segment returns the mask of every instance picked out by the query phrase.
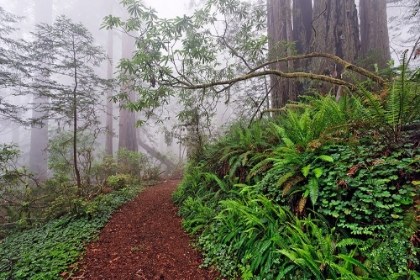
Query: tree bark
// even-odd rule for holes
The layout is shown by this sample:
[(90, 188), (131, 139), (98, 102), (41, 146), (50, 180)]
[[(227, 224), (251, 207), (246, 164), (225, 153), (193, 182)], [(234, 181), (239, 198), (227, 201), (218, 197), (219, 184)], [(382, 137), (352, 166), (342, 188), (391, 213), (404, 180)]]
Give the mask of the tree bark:
[[(271, 60), (288, 55), (291, 51), (289, 43), (291, 43), (292, 37), (291, 10), (291, 4), (290, 0), (267, 0), (267, 29), (268, 35), (269, 59)], [(293, 84), (293, 83), (274, 75), (270, 75), (271, 97), (271, 108), (280, 108), (284, 106), (289, 99), (296, 99)], [(292, 63), (285, 62), (287, 63), (276, 63), (270, 65), (270, 70), (276, 70), (284, 72), (289, 72), (293, 69)]]
[[(34, 93), (33, 100), (34, 109), (32, 111), (32, 118), (37, 119), (43, 118), (42, 125), (41, 127), (31, 127), (29, 160), (29, 170), (36, 175), (38, 179), (43, 180), (47, 178), (48, 165), (47, 162), (47, 154), (46, 150), (48, 145), (48, 118), (47, 120), (48, 113), (42, 108), (49, 103), (49, 99), (45, 97), (41, 97)], [(35, 19), (36, 23), (44, 22), (50, 24), (52, 23), (52, 14), (53, 0), (43, 0), (35, 3)]]
[[(308, 53), (309, 49), (311, 36), (312, 32), (312, 24), (311, 26), (313, 9), (312, 4), (312, 0), (293, 0), (293, 39), (296, 43), (296, 50), (297, 54), (303, 54)], [(293, 63), (295, 71), (303, 71), (307, 72), (309, 68), (309, 60), (294, 60)], [(296, 94), (305, 92), (304, 82), (300, 81), (294, 81)]]
[(309, 52), (309, 47), (312, 31), (311, 23), (312, 21), (312, 0), (293, 0), (293, 38), (296, 42), (296, 50), (298, 54), (303, 54)]
[[(312, 21), (313, 32), (310, 46), (311, 52), (320, 52), (333, 54), (353, 64), (358, 57), (360, 52), (360, 47), (358, 23), (357, 9), (354, 0), (328, 0), (324, 1), (314, 1), (313, 22)], [(323, 58), (317, 58), (312, 61), (311, 65), (311, 69), (314, 73), (321, 74), (338, 78), (343, 70), (340, 65), (334, 64)], [(318, 84), (318, 89), (322, 94), (330, 91), (331, 87), (324, 84)]]
[(363, 56), (368, 56), (373, 55), (374, 62), (378, 63), (379, 69), (387, 68), (387, 62), (391, 59), (389, 43), (389, 37), (387, 23), (386, 1), (382, 0), (370, 0), (368, 1), (360, 1), (360, 15), (361, 37), (361, 48)]

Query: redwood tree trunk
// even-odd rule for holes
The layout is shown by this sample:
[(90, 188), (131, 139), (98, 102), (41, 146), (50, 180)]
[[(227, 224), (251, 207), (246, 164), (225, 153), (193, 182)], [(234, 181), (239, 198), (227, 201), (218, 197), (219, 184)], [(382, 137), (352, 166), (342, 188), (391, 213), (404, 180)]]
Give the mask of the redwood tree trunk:
[[(358, 58), (360, 51), (358, 20), (356, 5), (354, 0), (329, 0), (325, 1), (314, 1), (313, 23), (312, 24), (314, 29), (310, 45), (310, 51), (330, 53), (336, 55), (345, 60), (353, 63)], [(320, 58), (312, 59), (311, 68), (312, 72), (316, 73), (340, 77), (342, 70), (339, 66), (326, 59)], [(319, 90), (325, 93), (331, 89), (330, 85), (319, 84)]]
[(312, 31), (312, 27), (311, 25), (312, 19), (312, 0), (293, 0), (293, 38), (296, 42), (296, 49), (298, 54), (308, 53)]
[[(291, 4), (290, 0), (267, 0), (267, 24), (269, 55), (270, 60), (286, 56), (291, 53), (286, 43), (287, 42), (291, 42), (292, 36), (291, 11)], [(289, 99), (295, 99), (293, 83), (277, 76), (271, 75), (270, 77), (271, 101), (272, 101), (271, 108), (280, 108), (284, 106)], [(273, 70), (279, 70), (285, 72), (291, 71), (293, 67), (291, 63), (279, 63), (271, 64), (270, 67)]]
[(389, 43), (389, 39), (387, 23), (386, 1), (382, 0), (372, 0), (366, 1), (360, 1), (360, 14), (361, 36), (361, 49), (364, 56), (372, 55), (375, 63), (377, 63), (380, 69), (387, 67), (387, 62), (391, 59)]
[[(308, 53), (309, 50), (312, 31), (312, 12), (313, 14), (312, 0), (293, 0), (293, 39), (296, 43), (296, 52), (299, 54), (303, 54)], [(293, 62), (295, 71), (302, 71), (306, 72), (310, 71), (309, 66), (309, 60), (297, 60)], [(305, 93), (304, 82), (294, 80), (295, 86), (296, 95)]]

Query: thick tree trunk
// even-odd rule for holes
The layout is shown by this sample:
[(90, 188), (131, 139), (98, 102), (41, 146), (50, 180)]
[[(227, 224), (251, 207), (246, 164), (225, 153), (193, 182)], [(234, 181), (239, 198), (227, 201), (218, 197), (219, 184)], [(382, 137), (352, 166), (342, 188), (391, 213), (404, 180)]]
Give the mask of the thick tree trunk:
[[(42, 107), (49, 103), (49, 99), (45, 97), (41, 97), (35, 94), (34, 93), (33, 100), (34, 108), (32, 112), (32, 118), (37, 119), (44, 118), (42, 127), (32, 127), (31, 130), (30, 144), (29, 161), (29, 168), (31, 172), (37, 174), (37, 178), (42, 180), (47, 178), (47, 154), (46, 150), (48, 145), (48, 119), (46, 118), (48, 114)], [(50, 24), (52, 23), (52, 14), (53, 0), (44, 0), (35, 3), (35, 19), (36, 23), (44, 22)]]
[(389, 39), (387, 23), (386, 1), (382, 0), (372, 0), (366, 1), (360, 1), (360, 15), (361, 37), (361, 48), (363, 56), (373, 56), (374, 63), (378, 63), (379, 68), (382, 69), (387, 67), (387, 62), (391, 59), (389, 43)]
[(303, 54), (309, 52), (309, 47), (312, 31), (311, 23), (312, 21), (312, 0), (293, 0), (293, 38), (296, 42), (296, 49), (298, 54)]
[[(360, 51), (358, 20), (356, 5), (354, 0), (329, 0), (325, 1), (314, 1), (313, 23), (312, 24), (314, 29), (310, 46), (311, 51), (328, 53), (333, 54), (343, 59), (352, 63), (358, 58)], [(340, 77), (342, 70), (341, 66), (334, 64), (327, 60), (322, 58), (316, 58), (311, 63), (311, 69), (313, 73), (328, 75), (334, 77)], [(319, 90), (324, 93), (330, 91), (331, 87), (324, 84), (319, 84)]]
[[(269, 52), (269, 58), (270, 60), (281, 57), (287, 56), (290, 52), (289, 45), (284, 43), (291, 43), (292, 37), (291, 10), (291, 4), (290, 0), (267, 0), (267, 30), (269, 38), (268, 42)], [(295, 99), (295, 93), (293, 84), (286, 80), (273, 75), (270, 78), (272, 108), (280, 108), (284, 106), (289, 99)], [(271, 70), (278, 70), (288, 72), (293, 68), (292, 63), (286, 63), (277, 63), (269, 65)]]
[[(312, 0), (293, 0), (293, 39), (296, 43), (296, 50), (297, 54), (303, 54), (308, 53), (310, 45), (310, 41), (312, 32), (312, 24), (311, 26), (313, 9), (312, 4)], [(300, 71), (307, 72), (309, 68), (309, 60), (298, 60), (294, 61), (294, 71)], [(300, 81), (294, 80), (296, 90), (296, 95), (305, 93), (304, 83)]]
[[(119, 148), (126, 148), (129, 150), (137, 152), (138, 150), (138, 146), (136, 138), (136, 130), (135, 123), (136, 125), (135, 113), (125, 109), (121, 108), (120, 110), (119, 127)], [(131, 60), (135, 45), (135, 39), (127, 34), (122, 34), (122, 58), (130, 58)], [(122, 90), (128, 91), (129, 97), (129, 101), (135, 101), (135, 92), (129, 89), (129, 85), (125, 85), (127, 86)], [(119, 104), (123, 106), (126, 104), (125, 103)]]

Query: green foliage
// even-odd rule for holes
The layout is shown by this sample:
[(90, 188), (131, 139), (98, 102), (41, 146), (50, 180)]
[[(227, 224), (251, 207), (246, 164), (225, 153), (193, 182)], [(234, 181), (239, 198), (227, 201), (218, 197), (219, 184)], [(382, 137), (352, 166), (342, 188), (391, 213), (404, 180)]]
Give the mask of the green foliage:
[(418, 86), (417, 71), (410, 71), (408, 67), (407, 50), (403, 55), (401, 66), (397, 67), (398, 76), (390, 83), (389, 88), (385, 89), (380, 95), (371, 92), (362, 84), (359, 93), (362, 101), (365, 105), (367, 109), (364, 113), (363, 117), (365, 122), (370, 124), (373, 130), (376, 130), (380, 133), (385, 135), (387, 141), (391, 143), (398, 144), (401, 142), (402, 138), (403, 129), (414, 122), (418, 121), (418, 117), (420, 112), (420, 99), (418, 93)]
[(314, 279), (339, 279), (360, 279), (353, 272), (352, 266), (347, 262), (341, 262), (338, 254), (340, 247), (342, 253), (348, 253), (345, 246), (358, 244), (353, 244), (354, 240), (343, 240), (339, 243), (334, 232), (329, 230), (328, 226), (322, 224), (322, 222), (316, 221), (309, 217), (302, 221), (295, 219), (294, 223), (289, 223), (285, 229), (289, 233), (287, 241), (282, 239), (276, 240), (280, 246), (279, 252), (299, 267), (301, 271), (297, 274), (302, 274)]
[(26, 168), (20, 167), (17, 163), (21, 152), (13, 145), (4, 144), (0, 148), (0, 216), (1, 222), (7, 228), (24, 228), (36, 225), (43, 222), (44, 217), (39, 210), (44, 207), (48, 202), (48, 198), (45, 194), (45, 188), (37, 184), (37, 182)]
[(112, 175), (107, 178), (107, 185), (111, 187), (111, 188), (115, 190), (119, 190), (128, 186), (133, 180), (130, 175), (126, 174), (115, 174), (117, 175)]
[(149, 168), (149, 161), (147, 157), (141, 153), (137, 152), (131, 151), (125, 148), (120, 148), (116, 154), (117, 164), (118, 162), (117, 169), (117, 173), (125, 174), (129, 175), (133, 178), (142, 179), (142, 172), (145, 172), (146, 169)]
[[(70, 186), (76, 184), (76, 176), (74, 172), (73, 147), (73, 132), (62, 132), (57, 134), (49, 140), (49, 146), (48, 150), (49, 154), (48, 161), (49, 168), (53, 171), (53, 179), (57, 184)], [(87, 191), (92, 182), (92, 167), (94, 160), (94, 148), (97, 144), (96, 139), (97, 135), (86, 132), (79, 132), (77, 139), (77, 154), (79, 170), (81, 176), (83, 188), (82, 194), (86, 194)]]
[(232, 126), (227, 134), (220, 139), (219, 148), (221, 145), (221, 150), (215, 150), (216, 154), (208, 156), (213, 158), (218, 157), (218, 162), (214, 164), (219, 167), (220, 171), (217, 173), (219, 177), (223, 177), (227, 175), (232, 179), (238, 178), (239, 182), (244, 183), (249, 180), (249, 175), (247, 179), (247, 174), (252, 167), (263, 159), (265, 157), (261, 157), (260, 153), (268, 148), (271, 134), (265, 133), (266, 125), (262, 122), (251, 124), (248, 128), (240, 124)]
[(401, 221), (390, 224), (387, 224), (385, 229), (382, 234), (375, 239), (370, 239), (361, 247), (361, 251), (367, 258), (366, 264), (367, 262), (373, 271), (382, 272), (397, 275), (408, 275), (408, 267), (413, 266), (415, 267), (419, 265), (419, 261), (415, 254), (419, 253), (420, 249), (414, 246), (409, 242), (413, 232), (407, 231), (407, 228), (402, 221)]
[[(0, 165), (4, 173), (0, 175), (0, 222), (5, 229), (0, 232), (6, 236), (11, 229), (24, 229), (39, 226), (51, 219), (62, 217), (67, 214), (81, 216), (94, 213), (98, 202), (92, 202), (93, 197), (101, 197), (100, 193), (104, 191), (105, 183), (116, 190), (132, 187), (134, 183), (139, 183), (137, 178), (152, 179), (151, 174), (155, 168), (149, 160), (141, 154), (125, 151), (119, 153), (120, 158), (126, 158), (117, 164), (114, 159), (107, 158), (100, 164), (94, 164), (93, 147), (95, 142), (90, 135), (79, 135), (78, 140), (78, 156), (83, 186), (81, 194), (77, 188), (72, 166), (72, 145), (71, 140), (72, 136), (67, 133), (62, 133), (52, 140), (50, 144), (49, 163), (54, 175), (40, 185), (25, 168), (18, 167), (17, 162), (19, 151), (12, 146), (6, 145), (0, 152), (1, 161)], [(127, 174), (116, 174), (120, 171), (135, 172), (140, 177), (134, 178)], [(111, 174), (104, 178), (100, 177)], [(142, 170), (135, 170), (142, 167)]]
[[(133, 110), (146, 112), (146, 118), (153, 115), (154, 110), (160, 106), (168, 103), (171, 96), (176, 94), (184, 109), (177, 115), (188, 129), (197, 128), (208, 127), (216, 107), (215, 104), (230, 101), (230, 93), (231, 85), (216, 87), (209, 87), (208, 92), (194, 91), (195, 87), (187, 88), (194, 83), (209, 83), (220, 80), (232, 78), (235, 74), (248, 72), (251, 67), (257, 65), (266, 58), (267, 37), (265, 34), (266, 14), (262, 4), (235, 0), (231, 1), (215, 1), (211, 0), (201, 3), (191, 15), (168, 19), (160, 18), (154, 9), (148, 8), (138, 1), (122, 1), (131, 18), (125, 20), (111, 15), (104, 18), (103, 28), (118, 28), (127, 31), (135, 31), (142, 35), (136, 42), (137, 48), (131, 59), (121, 60), (118, 67), (121, 71), (120, 80), (126, 84), (131, 80), (142, 80), (151, 87), (132, 87), (141, 96), (134, 102), (129, 102), (128, 107)], [(250, 102), (251, 98), (238, 98), (236, 102)], [(117, 100), (126, 98), (127, 92), (116, 97)], [(200, 135), (202, 131), (198, 134), (190, 134), (189, 141)], [(220, 56), (228, 58), (222, 65), (219, 60)], [(178, 67), (176, 61), (181, 58), (182, 67)], [(178, 84), (183, 89), (175, 90), (173, 86)], [(198, 116), (201, 123), (195, 125)], [(225, 30), (222, 35), (219, 30)], [(259, 83), (264, 83), (262, 78)]]
[[(27, 54), (27, 44), (22, 40), (13, 39), (16, 29), (15, 24), (21, 20), (21, 18), (5, 11), (1, 6), (0, 9), (0, 62), (0, 73), (1, 79), (0, 84), (3, 90), (3, 93), (0, 97), (0, 118), (3, 119), (24, 124), (31, 124), (23, 115), (26, 108), (16, 102), (16, 98), (8, 98), (9, 95), (18, 96), (23, 95), (22, 86), (29, 75), (30, 71), (27, 69), (30, 59)], [(31, 120), (35, 122), (39, 120)]]
[(184, 218), (183, 225), (186, 231), (192, 234), (194, 234), (204, 229), (209, 221), (215, 217), (214, 204), (212, 208), (203, 203), (203, 202), (200, 198), (196, 198), (188, 197), (184, 202), (180, 209), (179, 214)]
[(250, 275), (258, 275), (262, 278), (271, 279), (278, 273), (278, 266), (282, 261), (275, 252), (276, 247), (273, 239), (277, 238), (282, 231), (282, 226), (284, 222), (290, 219), (291, 215), (288, 211), (279, 206), (274, 204), (266, 197), (254, 194), (249, 187), (237, 186), (242, 188), (240, 199), (231, 199), (219, 201), (221, 208), (216, 217), (211, 221), (210, 226), (203, 231), (198, 240), (198, 244), (204, 251), (205, 259), (204, 264), (209, 265), (215, 263), (217, 268), (221, 271), (222, 275), (232, 277), (236, 276), (236, 267), (242, 267), (242, 273)]
[(320, 183), (319, 204), (318, 211), (325, 215), (334, 217), (339, 227), (343, 229), (347, 229), (353, 234), (373, 235), (383, 232), (386, 224), (403, 220), (404, 212), (411, 208), (417, 195), (415, 187), (410, 182), (417, 177), (419, 165), (416, 159), (419, 155), (420, 150), (416, 148), (407, 149), (408, 153), (400, 150), (389, 153), (385, 158), (382, 154), (382, 146), (375, 147), (370, 144), (363, 145), (359, 144), (357, 152), (346, 146), (336, 146), (324, 147), (336, 160), (336, 164), (326, 168), (325, 177)]
[(106, 181), (109, 176), (117, 174), (118, 172), (119, 167), (117, 162), (115, 158), (111, 155), (104, 154), (98, 158), (100, 159), (93, 162), (91, 172), (93, 179), (97, 184), (102, 185), (102, 186), (106, 184)]
[(71, 128), (77, 131), (93, 131), (97, 129), (98, 123), (98, 111), (102, 93), (108, 86), (109, 81), (102, 79), (94, 73), (96, 69), (107, 57), (104, 50), (95, 44), (92, 34), (80, 23), (74, 23), (68, 18), (62, 15), (57, 17), (52, 24), (41, 23), (36, 26), (36, 30), (33, 34), (34, 42), (30, 45), (31, 57), (41, 65), (33, 70), (34, 86), (37, 96), (50, 98), (51, 105), (45, 104), (37, 110), (48, 110), (50, 119), (56, 119), (60, 128)]
[(108, 178), (111, 176), (128, 176), (126, 179), (127, 183), (137, 180), (149, 181), (158, 180), (161, 174), (160, 166), (157, 165), (141, 152), (137, 152), (131, 151), (125, 148), (121, 148), (116, 153), (116, 157), (104, 154), (93, 162), (90, 174), (91, 174), (91, 181), (103, 186), (107, 183)]

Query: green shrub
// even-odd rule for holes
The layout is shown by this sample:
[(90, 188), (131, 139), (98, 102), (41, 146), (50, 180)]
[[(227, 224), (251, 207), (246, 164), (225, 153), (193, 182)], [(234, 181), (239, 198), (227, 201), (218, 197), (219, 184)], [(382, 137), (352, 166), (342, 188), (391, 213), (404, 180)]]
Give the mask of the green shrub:
[(141, 178), (141, 173), (145, 168), (148, 162), (147, 157), (142, 154), (143, 153), (131, 151), (125, 148), (121, 148), (117, 151), (116, 156), (118, 165), (117, 172), (121, 174), (127, 174), (135, 178)]
[(119, 190), (126, 187), (130, 184), (131, 184), (133, 180), (131, 176), (127, 174), (119, 174), (115, 175), (112, 175), (107, 178), (107, 185), (111, 187), (111, 188), (115, 190)]
[(92, 167), (92, 176), (93, 176), (96, 183), (97, 184), (102, 185), (102, 186), (106, 184), (106, 181), (109, 176), (114, 175), (118, 173), (118, 164), (116, 160), (113, 156), (105, 154), (103, 154), (100, 159), (99, 161), (95, 161)]

